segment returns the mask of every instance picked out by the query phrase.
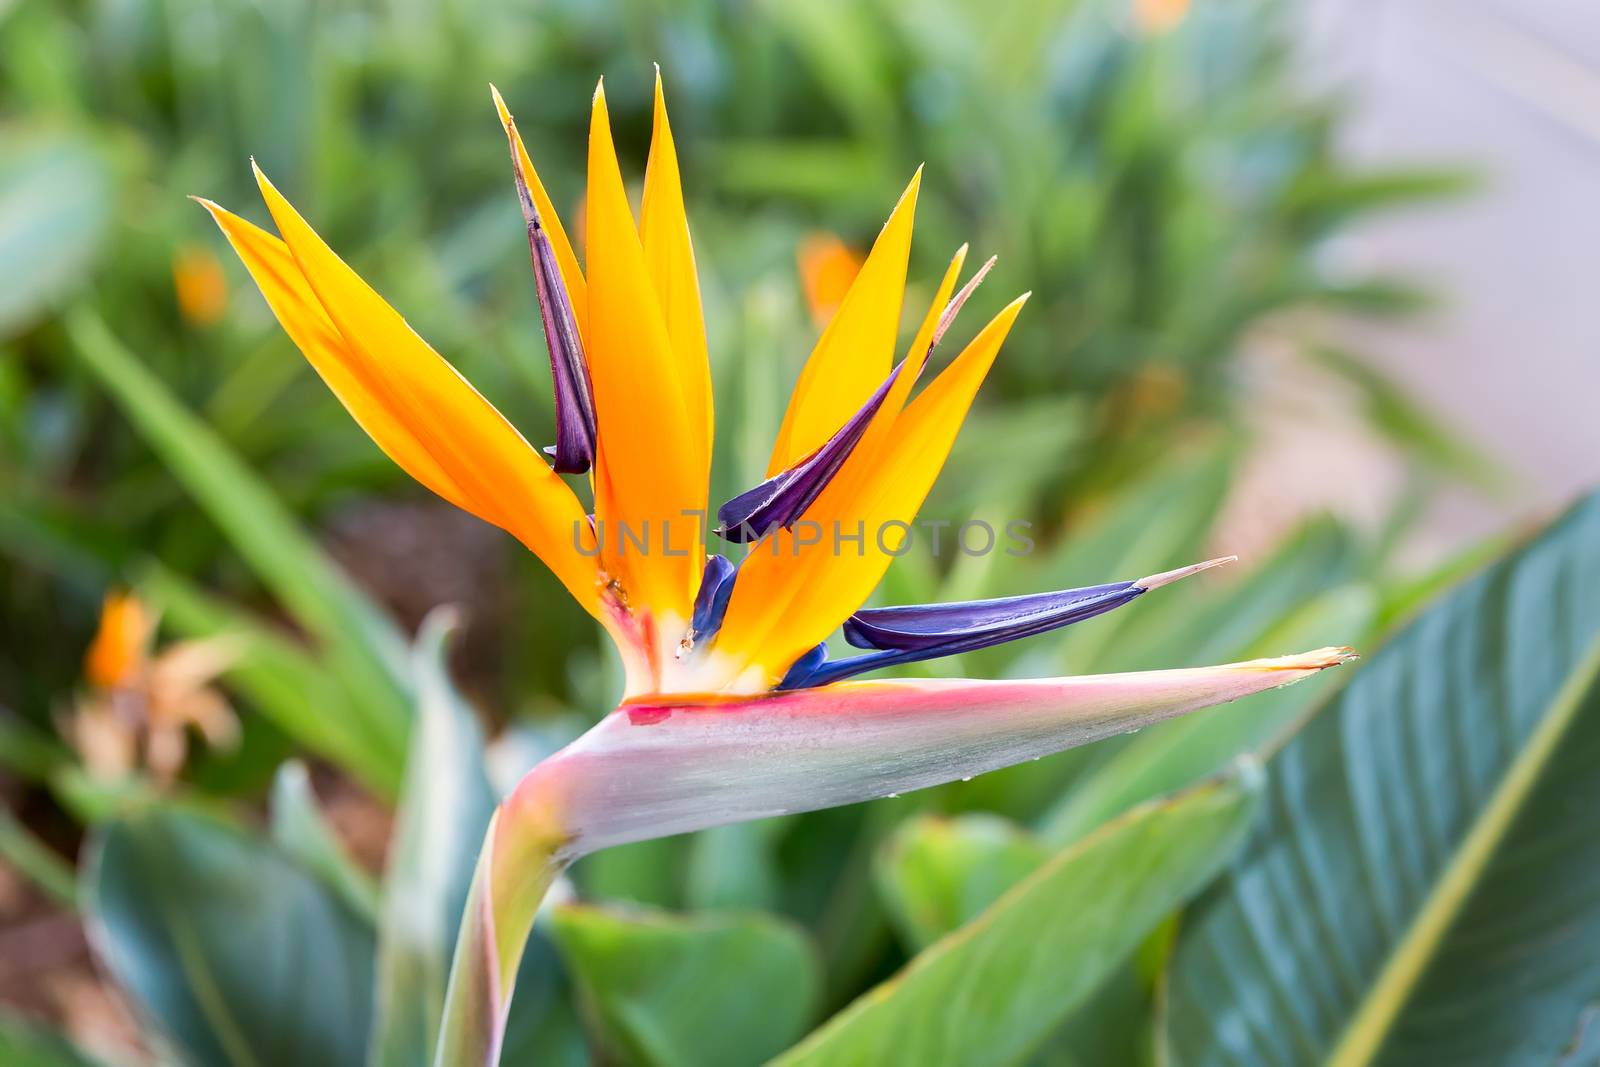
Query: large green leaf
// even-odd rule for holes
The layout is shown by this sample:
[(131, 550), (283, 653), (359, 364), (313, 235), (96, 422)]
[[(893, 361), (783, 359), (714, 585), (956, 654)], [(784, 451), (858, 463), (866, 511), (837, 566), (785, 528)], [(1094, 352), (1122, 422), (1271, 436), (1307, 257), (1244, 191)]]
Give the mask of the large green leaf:
[(585, 906), (566, 906), (552, 913), (553, 935), (607, 1039), (629, 1063), (659, 1067), (736, 1067), (761, 1063), (802, 1034), (814, 1011), (820, 986), (820, 969), (813, 946), (799, 929), (764, 915), (710, 914), (687, 919), (659, 912), (609, 910)]
[(928, 814), (908, 821), (899, 827), (877, 856), (875, 873), (882, 897), (903, 939), (914, 952), (965, 924), (1047, 860), (1051, 850), (1012, 822), (995, 816), (975, 813), (951, 819)]
[(368, 1062), (376, 1067), (423, 1067), (432, 1061), (452, 953), (476, 860), (496, 801), (485, 775), (482, 734), (473, 712), (454, 689), (445, 660), (446, 640), (453, 623), (447, 611), (435, 611), (424, 623), (413, 659), (419, 703), (407, 761), (404, 786), (384, 880), (377, 963), (377, 1011)]
[(214, 432), (191, 413), (129, 352), (98, 317), (80, 306), (67, 317), (68, 332), (84, 365), (93, 371), (176, 478), (227, 535), (241, 555), (309, 632), (321, 640), (329, 668), (350, 682), (350, 704), (328, 712), (353, 717), (365, 730), (366, 741), (397, 767), (403, 762), (409, 717), (404, 646), (397, 629), (318, 548), (266, 486)]
[(777, 1062), (784, 1065), (916, 1065), (922, 1067), (1013, 1063), (1036, 1047), (1118, 967), (1160, 920), (1212, 876), (1245, 834), (1255, 807), (1254, 772), (1204, 785), (1166, 803), (1139, 808), (1057, 855), (963, 928), (924, 951), (898, 976), (862, 997)]
[(378, 890), (374, 881), (350, 856), (321, 811), (305, 764), (298, 760), (288, 760), (279, 767), (271, 786), (270, 827), (273, 840), (286, 854), (308, 870), (320, 876), (355, 912), (368, 922), (374, 921), (377, 913)]
[[(975, 812), (953, 818), (924, 816), (906, 822), (879, 853), (876, 873), (880, 892), (913, 952), (973, 920), (1016, 883), (1050, 859), (1053, 849), (1011, 822)], [(1038, 1067), (1128, 1067), (1143, 1060), (1152, 1030), (1154, 976), (1160, 974), (1174, 923), (1160, 925), (1131, 959), (1102, 980), (1095, 991), (1030, 1059)]]
[(1271, 763), (1267, 817), (1230, 871), (1187, 920), (1171, 974), (1170, 1042), (1181, 1064), (1509, 1064), (1554, 1062), (1570, 1044), (1600, 991), (1600, 853), (1595, 812), (1600, 812), (1600, 568), (1600, 497), (1576, 508), (1540, 538), (1450, 594), (1378, 652)]
[(220, 821), (186, 811), (158, 809), (104, 826), (92, 843), (81, 892), (92, 943), (110, 972), (194, 1064), (263, 1067), (281, 1065), (345, 1067), (362, 1062), (371, 1012), (373, 936), (331, 889), (270, 845)]
[(84, 279), (104, 241), (111, 218), (111, 178), (106, 161), (88, 140), (68, 133), (10, 127), (0, 129), (0, 340), (28, 326)]

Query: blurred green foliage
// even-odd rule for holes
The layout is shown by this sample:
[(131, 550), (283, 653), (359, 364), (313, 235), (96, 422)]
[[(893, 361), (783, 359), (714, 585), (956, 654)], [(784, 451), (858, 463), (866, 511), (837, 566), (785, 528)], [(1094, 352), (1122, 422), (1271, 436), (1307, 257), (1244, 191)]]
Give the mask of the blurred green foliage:
[[(571, 214), (581, 190), (590, 92), (602, 73), (625, 165), (643, 173), (654, 60), (663, 66), (705, 292), (718, 405), (717, 500), (760, 475), (789, 388), (817, 332), (800, 301), (794, 247), (818, 227), (866, 246), (917, 164), (927, 164), (913, 255), (913, 308), (959, 243), (1001, 258), (973, 319), (1024, 288), (1035, 291), (928, 506), (932, 517), (1034, 520), (1040, 548), (1028, 558), (911, 555), (892, 569), (881, 595), (888, 601), (961, 600), (1135, 577), (1200, 559), (1248, 441), (1236, 368), (1251, 334), (1306, 309), (1391, 317), (1424, 301), (1407, 279), (1346, 274), (1328, 243), (1373, 212), (1427, 202), (1463, 186), (1453, 172), (1353, 172), (1335, 156), (1340, 108), (1297, 87), (1279, 3), (1213, 0), (1168, 34), (1140, 31), (1122, 0), (1007, 5), (954, 0), (451, 3), (204, 0), (14, 1), (0, 8), (0, 762), (88, 823), (113, 819), (97, 846), (142, 876), (104, 887), (134, 936), (174, 945), (189, 935), (150, 921), (140, 900), (239, 886), (227, 863), (289, 884), (277, 906), (305, 911), (378, 958), (336, 961), (378, 992), (373, 1045), (416, 1060), (461, 890), (484, 812), (477, 739), (432, 654), (407, 656), (403, 636), (441, 601), (467, 609), (457, 675), (477, 705), (511, 726), (484, 756), (496, 788), (612, 706), (618, 686), (609, 648), (538, 563), (494, 532), (428, 501), (369, 443), (293, 350), (189, 193), (262, 219), (246, 160), (253, 154), (335, 247), (535, 442), (552, 433), (547, 365), (490, 80), (501, 88), (555, 201)], [(1136, 807), (1223, 771), (1238, 754), (1277, 742), (1325, 693), (1321, 682), (914, 797), (614, 849), (583, 860), (573, 878), (586, 900), (759, 917), (568, 912), (529, 951), (508, 1041), (567, 1063), (600, 1046), (632, 1063), (684, 1062), (672, 990), (632, 987), (613, 973), (631, 950), (713, 973), (753, 945), (777, 944), (766, 984), (797, 992), (781, 1030), (800, 1032), (990, 903), (1014, 878), (971, 879), (968, 854), (1047, 865), (1052, 892), (1094, 898), (1098, 853), (1172, 867), (1102, 944), (1069, 927), (1072, 1002), (1018, 1003), (1032, 1045), (1056, 1027), (1143, 1029), (1155, 991), (1151, 974), (1117, 966), (1135, 944), (1164, 959), (1156, 926), (1223, 857), (1149, 845), (1150, 825), (1183, 839), (1182, 812), (1249, 800), (1237, 774), (1166, 809)], [(1171, 667), (1361, 640), (1407, 614), (1473, 562), (1410, 586), (1390, 585), (1386, 544), (1315, 519), (1252, 568), (1175, 587), (1075, 630), (916, 669), (991, 676)], [(102, 591), (128, 581), (163, 609), (171, 633), (238, 635), (247, 652), (225, 678), (248, 723), (240, 751), (204, 757), (172, 792), (93, 783), (51, 734), (52, 718), (72, 697)], [(289, 754), (320, 758), (402, 808), (382, 898), (338, 853)], [(1461, 474), (1478, 460), (1364, 363), (1323, 353), (1367, 398), (1373, 423), (1422, 467)], [(247, 835), (229, 798), (257, 799), (276, 778), (272, 840)], [(115, 970), (182, 1000), (159, 962), (129, 951)], [(462, 826), (428, 823), (424, 789), (457, 789)], [(728, 1063), (773, 1053), (770, 1034), (728, 1031)], [(184, 1000), (167, 1008), (200, 1046), (221, 1040)], [(467, 763), (417, 768), (418, 738), (431, 736)], [(1016, 897), (1009, 922), (1026, 928), (1051, 907)], [(965, 964), (953, 953), (926, 986), (933, 1001)], [(37, 856), (39, 846), (7, 823), (7, 854)], [(187, 921), (226, 924), (223, 898)], [(869, 1015), (827, 1042), (883, 1026)]]
[[(70, 362), (54, 312), (75, 295), (90, 298), (124, 344), (316, 527), (393, 530), (389, 550), (362, 545), (380, 571), (417, 554), (437, 563), (429, 573), (359, 575), (412, 626), (434, 600), (504, 589), (466, 644), (483, 650), (476, 685), (512, 709), (536, 693), (593, 709), (570, 636), (587, 628), (536, 564), (495, 541), (463, 539), (460, 526), (371, 507), (371, 500), (417, 493), (356, 430), (297, 357), (187, 194), (204, 194), (260, 219), (245, 159), (253, 154), (349, 259), (534, 440), (550, 433), (547, 375), (506, 162), (486, 92), (491, 79), (503, 89), (557, 202), (571, 210), (581, 188), (589, 93), (603, 72), (626, 163), (643, 165), (653, 59), (665, 69), (704, 278), (721, 409), (718, 489), (731, 494), (763, 463), (776, 416), (814, 333), (798, 306), (792, 251), (803, 232), (821, 226), (865, 245), (917, 163), (928, 163), (912, 275), (921, 291), (959, 242), (1001, 259), (982, 301), (1035, 290), (941, 492), (940, 502), (1004, 469), (1010, 501), (1056, 530), (1083, 504), (1127, 481), (1205, 422), (1233, 423), (1231, 370), (1245, 334), (1277, 310), (1322, 306), (1387, 315), (1418, 300), (1404, 280), (1347, 276), (1322, 251), (1325, 240), (1374, 210), (1420, 201), (1459, 184), (1450, 173), (1353, 173), (1333, 157), (1337, 110), (1294, 89), (1278, 5), (1249, 0), (1205, 4), (1172, 34), (1140, 34), (1120, 1), (992, 6), (964, 0), (785, 3), (322, 4), (181, 0), (64, 4), (19, 0), (0, 16), (3, 219), (0, 256), (7, 302), (0, 310), (0, 477), (5, 616), (26, 622), (0, 653), (0, 694), (32, 718), (72, 683), (99, 589), (149, 556), (209, 587), (262, 604), (259, 588), (147, 447), (107, 413), (105, 393)], [(173, 271), (183, 265), (203, 288), (208, 256), (225, 259), (226, 307), (181, 311)], [(459, 562), (470, 551), (487, 555), (488, 579)]]

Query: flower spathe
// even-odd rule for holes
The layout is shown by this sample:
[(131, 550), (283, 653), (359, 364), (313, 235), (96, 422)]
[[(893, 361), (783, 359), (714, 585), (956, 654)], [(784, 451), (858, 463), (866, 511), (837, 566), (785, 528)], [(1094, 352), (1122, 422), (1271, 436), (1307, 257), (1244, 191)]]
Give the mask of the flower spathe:
[[(1005, 304), (956, 355), (933, 366), (937, 346), (988, 265), (958, 289), (968, 249), (956, 249), (902, 359), (896, 351), (921, 171), (914, 174), (806, 359), (777, 433), (764, 482), (721, 507), (727, 541), (756, 541), (739, 562), (703, 553), (714, 426), (710, 371), (695, 255), (659, 73), (639, 218), (633, 217), (611, 136), (603, 86), (592, 99), (581, 264), (503, 100), (494, 92), (532, 259), (532, 295), (550, 354), (557, 416), (554, 466), (323, 241), (258, 168), (257, 179), (278, 236), (202, 200), (244, 262), (285, 330), (358, 423), (395, 462), (439, 496), (511, 533), (539, 557), (612, 638), (627, 669), (624, 703), (578, 741), (533, 769), (496, 815), (486, 839), (458, 946), (437, 1062), (495, 1063), (515, 969), (544, 884), (571, 858), (599, 847), (753, 818), (852, 802), (965, 777), (1301, 679), (1348, 658), (1343, 649), (1201, 669), (1020, 681), (846, 681), (846, 675), (1027, 636), (1091, 618), (1209, 564), (1135, 580), (998, 601), (861, 609), (895, 557), (1027, 295)], [(829, 664), (823, 643), (841, 628), (864, 655)], [(848, 553), (811, 530), (872, 530)], [(654, 550), (631, 549), (621, 530), (642, 531)]]

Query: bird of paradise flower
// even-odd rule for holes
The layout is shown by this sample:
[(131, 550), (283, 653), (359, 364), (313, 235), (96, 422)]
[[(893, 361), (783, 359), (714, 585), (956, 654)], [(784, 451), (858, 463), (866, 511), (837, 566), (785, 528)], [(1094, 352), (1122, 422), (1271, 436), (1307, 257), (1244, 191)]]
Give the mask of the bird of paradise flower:
[[(284, 328), (360, 425), (393, 460), (435, 493), (519, 538), (611, 636), (627, 670), (623, 703), (581, 738), (532, 769), (491, 820), (461, 927), (438, 1047), (439, 1064), (495, 1064), (520, 956), (545, 888), (573, 858), (602, 847), (738, 821), (845, 804), (964, 778), (1305, 678), (1349, 658), (1344, 648), (1207, 668), (1030, 680), (844, 680), (868, 671), (985, 647), (1085, 620), (1219, 561), (1099, 586), (987, 601), (862, 609), (901, 546), (1026, 295), (1011, 301), (919, 392), (915, 387), (987, 265), (957, 291), (967, 249), (955, 252), (904, 358), (894, 362), (920, 172), (913, 177), (806, 361), (776, 437), (766, 480), (718, 508), (722, 541), (755, 543), (739, 562), (703, 552), (714, 424), (711, 379), (695, 256), (658, 72), (652, 141), (637, 222), (628, 204), (601, 85), (592, 101), (582, 267), (498, 91), (492, 94), (508, 139), (556, 392), (556, 441), (546, 460), (315, 233), (257, 167), (256, 176), (279, 238), (204, 200)], [(840, 627), (860, 655), (832, 661), (824, 643)], [(866, 531), (845, 547), (803, 529)], [(589, 474), (592, 514), (563, 475)], [(615, 532), (656, 532), (655, 549)]]

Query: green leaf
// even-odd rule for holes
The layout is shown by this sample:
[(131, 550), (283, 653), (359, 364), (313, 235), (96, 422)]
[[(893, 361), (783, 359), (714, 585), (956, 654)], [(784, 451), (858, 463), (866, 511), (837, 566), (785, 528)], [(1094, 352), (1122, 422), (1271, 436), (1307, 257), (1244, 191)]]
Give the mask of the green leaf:
[(372, 1003), (372, 933), (333, 892), (277, 849), (217, 819), (183, 810), (155, 810), (107, 825), (92, 839), (81, 892), (91, 941), (110, 972), (195, 1064), (271, 1067), (281, 1064), (345, 1067), (362, 1061)]
[(365, 730), (366, 741), (395, 765), (402, 763), (409, 716), (403, 643), (394, 625), (337, 568), (296, 523), (268, 488), (211, 429), (197, 419), (129, 352), (96, 315), (80, 306), (68, 315), (67, 328), (79, 357), (97, 376), (169, 469), (230, 539), (237, 550), (305, 628), (320, 640), (334, 674), (351, 680), (353, 702), (330, 713), (352, 716)]
[(273, 781), (270, 809), (272, 838), (286, 854), (323, 879), (356, 913), (369, 922), (374, 921), (377, 913), (377, 888), (372, 878), (351, 859), (319, 808), (305, 765), (298, 760), (290, 760), (281, 765)]
[(100, 1062), (77, 1050), (65, 1036), (5, 1013), (0, 1013), (0, 1062), (10, 1067), (101, 1067)]
[(1586, 1010), (1600, 995), (1600, 847), (1594, 842), (1592, 813), (1600, 809), (1600, 606), (1600, 498), (1590, 498), (1532, 543), (1455, 590), (1381, 649), (1271, 762), (1266, 818), (1236, 863), (1186, 922), (1171, 976), (1170, 1040), (1176, 1063), (1266, 1062), (1507, 1064), (1554, 1062), (1577, 1033)]
[(908, 821), (900, 826), (878, 856), (875, 872), (880, 892), (904, 941), (914, 952), (965, 924), (1048, 859), (1051, 851), (1012, 822), (992, 815), (970, 814), (954, 818), (926, 815)]
[(803, 1033), (817, 1004), (821, 970), (812, 945), (799, 929), (764, 915), (711, 914), (687, 918), (651, 911), (624, 911), (567, 905), (552, 914), (553, 935), (601, 1029), (629, 1063), (662, 1067), (732, 1067), (762, 1063)]
[(473, 711), (453, 688), (446, 663), (446, 640), (454, 625), (452, 612), (437, 610), (425, 619), (413, 658), (419, 703), (384, 885), (377, 959), (377, 1010), (368, 1062), (376, 1067), (430, 1064), (437, 1038), (452, 953), (477, 856), (496, 802), (485, 773), (482, 735)]
[(1245, 834), (1255, 807), (1254, 774), (1241, 773), (1193, 790), (1167, 803), (1142, 807), (1055, 856), (971, 923), (922, 952), (897, 976), (862, 997), (776, 1062), (782, 1065), (914, 1065), (918, 1067), (1013, 1063), (1031, 1051), (1096, 990), (1168, 912), (1206, 883)]
[(65, 132), (9, 127), (0, 129), (0, 341), (28, 327), (85, 279), (105, 241), (113, 202), (110, 171), (105, 160), (88, 140)]

